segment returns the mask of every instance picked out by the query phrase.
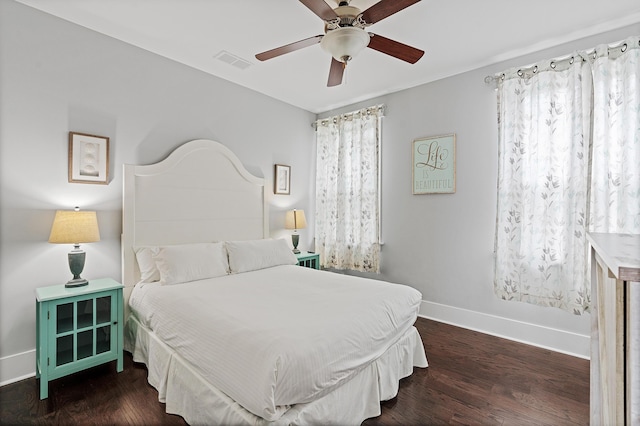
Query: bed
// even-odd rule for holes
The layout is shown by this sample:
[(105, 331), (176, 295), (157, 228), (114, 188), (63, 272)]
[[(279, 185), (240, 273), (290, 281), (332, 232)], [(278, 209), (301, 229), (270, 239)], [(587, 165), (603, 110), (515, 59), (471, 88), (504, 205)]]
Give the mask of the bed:
[(414, 325), (422, 298), (418, 291), (406, 286), (300, 267), (285, 240), (269, 239), (267, 197), (264, 179), (251, 175), (229, 149), (215, 141), (197, 140), (182, 145), (161, 162), (150, 165), (124, 165), (122, 257), (126, 303), (125, 349), (133, 354), (133, 360), (147, 365), (149, 383), (158, 390), (159, 400), (166, 403), (166, 412), (180, 415), (190, 424), (246, 424), (253, 425), (360, 424), (364, 419), (380, 415), (380, 402), (396, 396), (400, 379), (411, 375), (414, 367), (428, 367), (421, 339)]

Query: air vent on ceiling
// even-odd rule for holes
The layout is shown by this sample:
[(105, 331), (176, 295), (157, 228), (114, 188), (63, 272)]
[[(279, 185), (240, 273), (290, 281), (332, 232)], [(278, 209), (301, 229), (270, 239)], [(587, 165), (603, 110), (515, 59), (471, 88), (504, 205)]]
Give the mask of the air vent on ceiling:
[(252, 65), (250, 62), (243, 59), (226, 51), (222, 51), (217, 54), (213, 57), (221, 61), (240, 69), (245, 69)]

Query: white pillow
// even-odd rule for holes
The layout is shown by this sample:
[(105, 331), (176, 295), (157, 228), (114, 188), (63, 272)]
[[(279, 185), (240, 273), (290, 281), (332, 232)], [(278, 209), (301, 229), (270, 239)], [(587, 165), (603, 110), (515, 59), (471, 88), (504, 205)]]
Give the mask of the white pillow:
[(160, 274), (157, 268), (156, 263), (152, 256), (154, 251), (157, 250), (157, 247), (139, 247), (134, 249), (135, 253), (140, 272), (141, 278), (140, 277), (141, 282), (147, 283), (161, 280), (160, 279)]
[(298, 264), (297, 258), (284, 239), (263, 239), (261, 240), (237, 241), (227, 241), (226, 246), (229, 258), (230, 273), (237, 273), (251, 271), (281, 265)]
[(209, 278), (223, 276), (228, 274), (228, 263), (224, 243), (195, 243), (191, 244), (174, 245), (159, 247), (154, 251), (153, 256), (160, 274), (160, 283), (164, 285), (169, 285)]

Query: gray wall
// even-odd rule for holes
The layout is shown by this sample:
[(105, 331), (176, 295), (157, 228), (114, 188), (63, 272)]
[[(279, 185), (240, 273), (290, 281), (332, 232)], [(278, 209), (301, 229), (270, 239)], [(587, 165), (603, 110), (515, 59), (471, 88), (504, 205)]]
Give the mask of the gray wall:
[[(98, 211), (102, 241), (84, 246), (88, 259), (83, 276), (120, 278), (121, 168), (123, 163), (147, 164), (158, 161), (183, 142), (198, 138), (212, 138), (230, 147), (250, 170), (265, 175), (271, 188), (274, 162), (292, 165), (292, 196), (270, 196), (271, 231), (274, 237), (289, 235), (283, 228), (284, 211), (294, 207), (307, 209), (312, 226), (314, 137), (310, 124), (315, 115), (11, 1), (0, 0), (0, 311), (0, 383), (33, 374), (35, 338), (34, 288), (64, 282), (70, 278), (65, 255), (71, 248), (46, 243), (55, 211), (79, 206)], [(492, 288), (492, 273), (497, 149), (495, 92), (483, 82), (484, 77), (512, 66), (522, 65), (625, 38), (640, 31), (640, 25), (552, 49), (326, 113), (322, 116), (384, 102), (388, 107), (383, 126), (382, 274), (378, 278), (410, 285), (423, 292), (422, 315), (583, 356), (588, 354), (589, 316), (578, 317), (557, 310), (495, 299)], [(457, 136), (457, 193), (444, 195), (411, 195), (411, 141), (416, 138), (454, 132)], [(67, 183), (67, 135), (70, 130), (111, 137), (111, 180), (108, 186)], [(302, 248), (310, 247), (313, 226), (302, 232)]]
[[(0, 0), (0, 271), (0, 383), (33, 373), (35, 340), (35, 288), (66, 282), (70, 277), (66, 256), (72, 246), (47, 244), (55, 210), (79, 207), (97, 211), (102, 241), (82, 246), (87, 253), (84, 278), (110, 277), (121, 280), (120, 247), (123, 163), (146, 164), (161, 160), (174, 148), (187, 141), (200, 138), (213, 139), (229, 147), (254, 174), (262, 174), (272, 189), (273, 163), (292, 165), (292, 196), (270, 195), (271, 234), (276, 237), (289, 235), (284, 229), (284, 211), (294, 207), (308, 209), (312, 162), (313, 114), (11, 1)], [(67, 183), (68, 131), (84, 132), (110, 137), (111, 159), (109, 186)], [(307, 248), (310, 239), (303, 234), (301, 246)]]
[[(628, 27), (483, 68), (410, 89), (320, 114), (321, 118), (382, 103), (387, 107), (383, 121), (382, 162), (382, 228), (384, 244), (382, 248), (382, 274), (378, 278), (410, 285), (423, 293), (422, 315), (440, 320), (585, 357), (589, 355), (590, 315), (578, 316), (553, 308), (545, 308), (518, 302), (506, 302), (495, 297), (493, 290), (493, 260), (497, 173), (497, 111), (495, 86), (485, 85), (484, 78), (512, 67), (523, 66), (542, 60), (565, 56), (576, 50), (588, 50), (600, 44), (614, 43), (640, 32), (640, 24)], [(415, 138), (455, 133), (457, 140), (457, 189), (455, 194), (412, 195), (411, 143)], [(429, 61), (428, 53), (422, 60)]]

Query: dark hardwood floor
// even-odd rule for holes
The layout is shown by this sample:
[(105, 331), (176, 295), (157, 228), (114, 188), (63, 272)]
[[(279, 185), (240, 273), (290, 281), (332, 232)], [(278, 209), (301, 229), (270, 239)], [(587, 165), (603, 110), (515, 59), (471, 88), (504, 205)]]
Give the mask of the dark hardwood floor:
[[(416, 325), (423, 339), (430, 367), (426, 369), (415, 369), (413, 375), (401, 381), (398, 397), (382, 404), (382, 415), (366, 421), (362, 425), (435, 425), (448, 424), (499, 425), (585, 425), (589, 423), (589, 361), (424, 319), (419, 318)], [(147, 371), (144, 366), (133, 362), (130, 354), (125, 353), (125, 367), (122, 373), (116, 373), (114, 362), (50, 382), (49, 399), (40, 401), (38, 395), (38, 384), (35, 377), (0, 387), (0, 424), (89, 425), (185, 425), (180, 416), (166, 414), (164, 404), (157, 402), (157, 392), (146, 382)]]
[(417, 325), (423, 340), (430, 366), (426, 369), (414, 369), (413, 375), (401, 381), (398, 396), (390, 401), (382, 403), (382, 415), (364, 422), (366, 426), (381, 425), (463, 424), (480, 425), (589, 425), (589, 361), (582, 359), (429, 320), (419, 319)]

